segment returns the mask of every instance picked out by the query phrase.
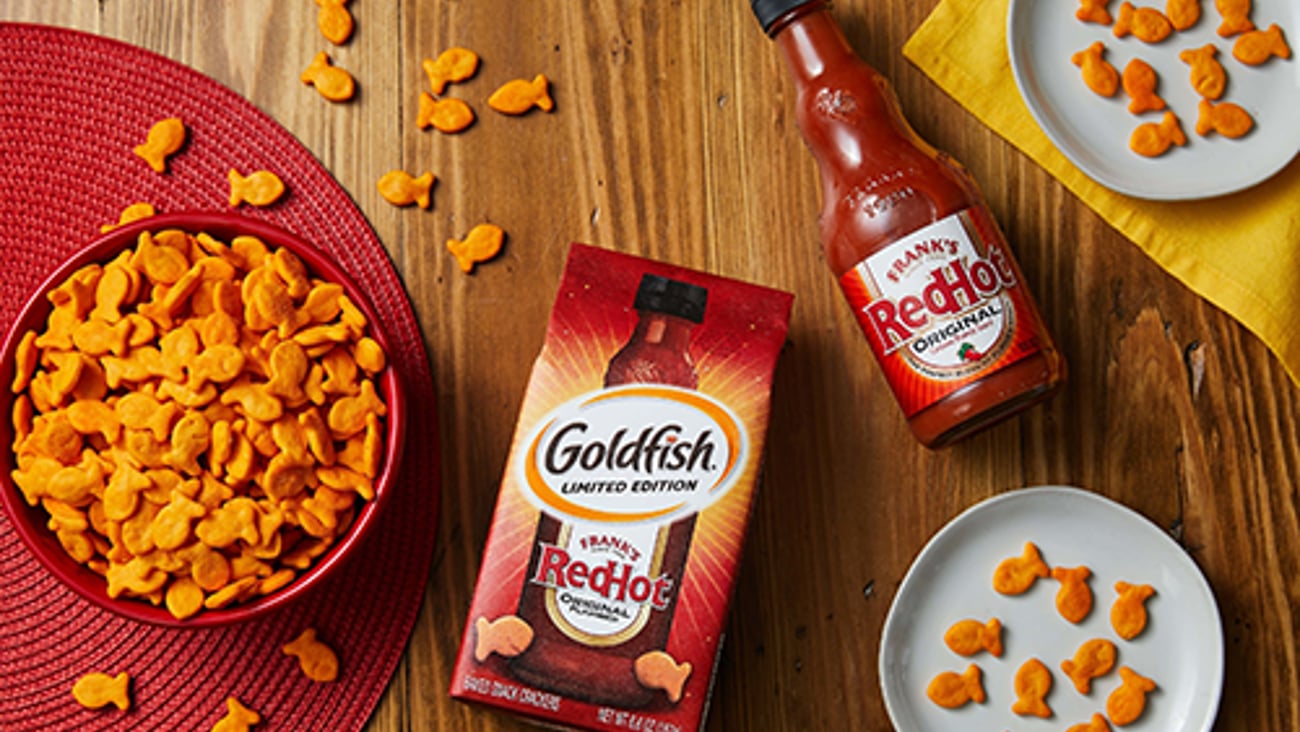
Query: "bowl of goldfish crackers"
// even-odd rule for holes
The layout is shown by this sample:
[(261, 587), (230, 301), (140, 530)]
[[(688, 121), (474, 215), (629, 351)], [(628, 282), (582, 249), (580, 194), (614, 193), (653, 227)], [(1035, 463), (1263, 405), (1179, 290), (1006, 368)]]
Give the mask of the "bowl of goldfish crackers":
[(291, 233), (260, 221), (230, 214), (194, 213), (150, 217), (113, 229), (69, 257), (29, 298), (6, 336), (0, 361), (3, 455), (0, 497), (18, 536), (47, 569), (88, 601), (139, 621), (185, 627), (207, 627), (248, 620), (300, 597), (338, 567), (371, 528), (393, 487), (403, 442), (405, 405), (399, 379), (388, 362), (389, 342), (362, 290), (323, 253)]

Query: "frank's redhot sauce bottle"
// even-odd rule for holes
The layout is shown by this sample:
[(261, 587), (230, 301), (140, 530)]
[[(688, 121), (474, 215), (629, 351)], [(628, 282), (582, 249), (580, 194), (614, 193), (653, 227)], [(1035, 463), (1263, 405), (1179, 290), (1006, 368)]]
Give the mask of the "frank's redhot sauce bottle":
[(1045, 326), (1005, 240), (971, 176), (959, 163), (922, 140), (906, 122), (889, 82), (854, 53), (831, 14), (827, 0), (751, 0), (762, 27), (780, 49), (798, 92), (797, 123), (822, 172), (823, 202), (820, 224), (824, 253), (917, 439), (929, 448), (943, 447), (1049, 397), (1063, 385), (1067, 367)]
[[(528, 649), (510, 662), (512, 673), (529, 684), (588, 702), (627, 708), (643, 707), (655, 698), (655, 690), (643, 686), (635, 677), (634, 662), (645, 653), (665, 650), (695, 523), (695, 514), (669, 524), (612, 527), (596, 523), (562, 522), (544, 512), (540, 516), (518, 613), (536, 632)], [(689, 351), (692, 329), (703, 320), (707, 296), (706, 288), (646, 273), (641, 280), (633, 303), (639, 320), (627, 343), (608, 362), (604, 382), (606, 388), (629, 384), (659, 384), (696, 390), (697, 374)], [(566, 561), (585, 560), (591, 567), (586, 588), (557, 589), (546, 575), (550, 556), (562, 551)], [(627, 444), (658, 442), (656, 435), (627, 435)], [(609, 560), (612, 544), (625, 562)]]

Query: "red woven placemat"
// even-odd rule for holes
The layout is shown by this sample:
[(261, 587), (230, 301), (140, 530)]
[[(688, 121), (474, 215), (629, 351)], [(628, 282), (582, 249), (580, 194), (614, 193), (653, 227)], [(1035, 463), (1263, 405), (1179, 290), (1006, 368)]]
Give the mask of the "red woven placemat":
[[(66, 590), (30, 555), (0, 512), (0, 730), (206, 730), (225, 713), (224, 698), (234, 695), (264, 717), (258, 729), (345, 730), (363, 727), (400, 659), (419, 607), (432, 557), (438, 502), (436, 413), (430, 370), (416, 319), (386, 252), (349, 196), (301, 144), (250, 103), (210, 79), (151, 52), (92, 35), (41, 26), (0, 23), (0, 327), (8, 328), (25, 298), (65, 256), (97, 235), (101, 224), (114, 222), (124, 205), (144, 199), (165, 212), (227, 209), (227, 169), (275, 171), (291, 192), (272, 208), (247, 212), (299, 234), (335, 259), (368, 293), (392, 342), (390, 360), (405, 384), (410, 401), (404, 463), (392, 500), (356, 556), (304, 600), (251, 623), (212, 630), (175, 630), (142, 625), (98, 609)], [(87, 671), (130, 672), (135, 706), (128, 712), (82, 710), (69, 693), (74, 680)], [(331, 685), (310, 683), (279, 647), (310, 625), (340, 653), (341, 677)], [(179, 115), (189, 127), (190, 139), (165, 176), (156, 174), (130, 152), (156, 120)]]

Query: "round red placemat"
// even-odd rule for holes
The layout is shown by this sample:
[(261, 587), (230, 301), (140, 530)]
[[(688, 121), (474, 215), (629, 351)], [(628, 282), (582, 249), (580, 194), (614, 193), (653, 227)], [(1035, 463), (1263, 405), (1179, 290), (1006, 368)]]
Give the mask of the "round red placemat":
[[(227, 210), (227, 170), (271, 169), (285, 181), (290, 193), (272, 208), (244, 212), (295, 232), (329, 254), (367, 291), (393, 346), (388, 358), (405, 384), (409, 400), (406, 450), (393, 499), (356, 555), (303, 600), (252, 623), (211, 630), (178, 630), (142, 625), (94, 607), (58, 583), (23, 547), (5, 516), (0, 513), (0, 730), (110, 729), (157, 730), (209, 729), (225, 712), (225, 697), (234, 696), (263, 715), (259, 729), (326, 730), (360, 729), (370, 715), (403, 652), (421, 600), (432, 556), (438, 504), (437, 424), (431, 375), (419, 328), (400, 281), (378, 239), (348, 195), (300, 143), (250, 103), (210, 79), (158, 55), (105, 38), (43, 26), (0, 24), (0, 245), (0, 326), (7, 329), (25, 298), (64, 257), (90, 240), (129, 203), (148, 200), (161, 211)], [(134, 705), (128, 712), (82, 710), (69, 693), (76, 678), (90, 671), (131, 674)], [(279, 648), (309, 626), (340, 653), (341, 673), (336, 683), (315, 684)], [(156, 120), (177, 115), (189, 126), (189, 139), (164, 176), (156, 174), (131, 152)]]

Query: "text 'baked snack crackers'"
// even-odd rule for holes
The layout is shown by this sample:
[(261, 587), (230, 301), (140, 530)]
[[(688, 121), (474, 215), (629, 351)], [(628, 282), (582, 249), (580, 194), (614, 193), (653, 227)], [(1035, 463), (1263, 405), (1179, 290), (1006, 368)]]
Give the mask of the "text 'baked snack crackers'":
[(701, 727), (763, 452), (774, 366), (785, 339), (792, 297), (786, 293), (586, 246), (572, 246), (542, 351), (534, 366), (521, 410), (451, 686), (452, 696), (581, 729), (695, 730)]

